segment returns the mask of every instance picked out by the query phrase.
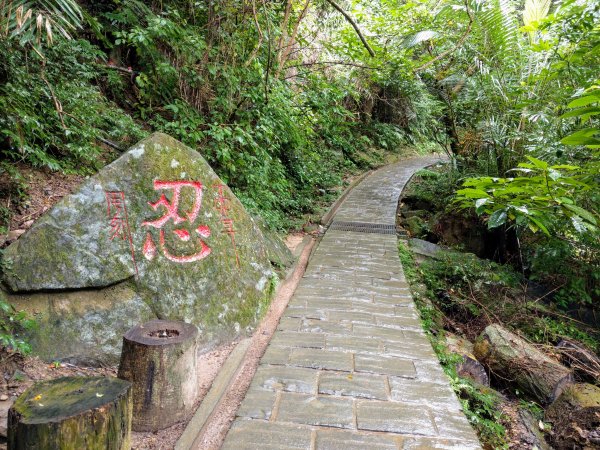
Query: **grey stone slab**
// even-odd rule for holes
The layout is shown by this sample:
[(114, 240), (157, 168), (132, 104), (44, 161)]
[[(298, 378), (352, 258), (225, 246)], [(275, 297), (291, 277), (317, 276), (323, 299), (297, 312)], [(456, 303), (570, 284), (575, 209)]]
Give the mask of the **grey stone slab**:
[(438, 360), (420, 359), (422, 360), (415, 360), (414, 362), (417, 373), (419, 379), (439, 384), (448, 385), (449, 381), (447, 376), (444, 372)]
[(353, 352), (370, 353), (379, 354), (383, 352), (384, 347), (382, 342), (378, 340), (364, 337), (357, 337), (353, 335), (340, 336), (334, 335), (327, 335), (326, 340), (326, 348), (332, 350), (337, 350)]
[(359, 430), (363, 430), (422, 435), (436, 436), (437, 432), (429, 411), (426, 407), (415, 408), (415, 405), (408, 405), (400, 403), (379, 401), (358, 401), (357, 406), (357, 426)]
[(396, 308), (394, 316), (379, 316), (375, 317), (376, 324), (392, 328), (397, 328), (402, 329), (411, 328), (417, 330), (422, 330), (421, 322), (417, 313), (411, 308)]
[(323, 372), (319, 378), (318, 393), (323, 394), (342, 396), (348, 396), (358, 398), (363, 398), (384, 400), (388, 400), (388, 394), (386, 386), (386, 377), (370, 374)]
[(380, 304), (384, 304), (394, 306), (401, 306), (401, 307), (413, 304), (413, 300), (411, 296), (399, 294), (387, 294), (387, 295), (379, 293), (380, 294), (374, 294), (373, 297), (374, 302)]
[(315, 308), (308, 307), (306, 308), (287, 309), (284, 313), (283, 317), (288, 318), (314, 319), (325, 320), (329, 317), (327, 311)]
[(306, 427), (255, 420), (237, 420), (232, 426), (227, 435), (221, 450), (281, 450), (285, 449), (290, 450), (310, 450), (311, 446), (312, 432), (310, 428)]
[(301, 322), (299, 329), (300, 331), (309, 332), (319, 333), (336, 334), (350, 334), (352, 330), (352, 323), (343, 323), (331, 322), (323, 320), (306, 319)]
[(387, 436), (375, 434), (370, 434), (344, 430), (335, 431), (333, 430), (324, 430), (318, 429), (316, 436), (316, 450), (394, 450), (398, 449), (398, 439), (394, 436)]
[(300, 348), (296, 349), (291, 349), (289, 363), (295, 366), (320, 369), (344, 371), (352, 371), (353, 367), (352, 354), (343, 352), (315, 349), (305, 349)]
[(299, 330), (302, 320), (301, 318), (283, 317), (282, 317), (279, 323), (277, 328), (278, 330), (293, 331), (299, 331)]
[(288, 364), (291, 350), (287, 348), (277, 347), (269, 345), (262, 358), (261, 359), (261, 364), (274, 364), (279, 365)]
[(254, 377), (251, 386), (269, 390), (278, 390), (292, 392), (312, 394), (317, 393), (317, 379), (318, 371), (314, 369), (286, 366), (278, 366), (260, 365)]
[(355, 370), (358, 372), (364, 372), (410, 378), (416, 378), (417, 374), (414, 364), (412, 360), (393, 357), (387, 357), (379, 355), (357, 354), (355, 356)]
[(385, 342), (385, 355), (395, 356), (418, 359), (437, 358), (431, 346), (428, 342), (425, 344), (408, 342), (404, 344), (400, 344), (393, 342)]
[(405, 437), (403, 441), (401, 449), (404, 450), (481, 450), (480, 444), (476, 441), (474, 442), (462, 440), (454, 440), (438, 438), (408, 437)]
[(462, 412), (460, 413), (452, 409), (448, 409), (436, 408), (433, 412), (434, 420), (438, 428), (440, 437), (451, 439), (461, 439), (468, 440), (472, 442), (478, 442), (475, 432)]
[(276, 420), (279, 421), (310, 425), (324, 426), (340, 428), (352, 428), (354, 425), (353, 400), (344, 398), (305, 395), (301, 394), (283, 393), (281, 397), (278, 414)]
[(352, 311), (329, 311), (328, 316), (330, 321), (344, 322), (361, 323), (375, 323), (375, 318), (372, 314)]
[(287, 331), (278, 331), (273, 337), (270, 342), (271, 346), (292, 347), (315, 348), (323, 348), (325, 345), (325, 338), (323, 334)]
[(429, 382), (418, 379), (396, 378), (390, 377), (389, 381), (390, 385), (392, 400), (402, 402), (418, 404), (426, 404), (436, 408), (442, 407), (448, 409), (456, 411), (460, 411), (461, 407), (451, 387), (447, 384), (443, 385)]
[(357, 324), (353, 326), (353, 331), (352, 335), (358, 337), (368, 337), (384, 341), (384, 345), (387, 342), (396, 342), (400, 343), (404, 342), (405, 336), (402, 330), (398, 329), (388, 328), (381, 326), (373, 326)]
[(270, 418), (276, 401), (276, 393), (272, 391), (253, 388), (248, 391), (237, 412), (237, 417), (242, 417), (267, 420)]

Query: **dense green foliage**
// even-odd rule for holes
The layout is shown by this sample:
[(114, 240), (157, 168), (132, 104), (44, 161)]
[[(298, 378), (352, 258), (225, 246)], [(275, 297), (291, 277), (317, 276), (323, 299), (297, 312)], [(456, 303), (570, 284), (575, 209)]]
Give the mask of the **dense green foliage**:
[[(296, 3), (260, 4), (234, 0), (207, 5), (176, 1), (149, 3), (133, 0), (76, 4), (70, 0), (51, 2), (3, 2), (0, 17), (4, 32), (0, 41), (0, 130), (0, 152), (6, 159), (56, 170), (90, 172), (118, 155), (104, 144), (124, 148), (150, 131), (163, 131), (199, 150), (251, 210), (262, 214), (271, 226), (282, 227), (289, 224), (288, 218), (312, 211), (315, 202), (340, 183), (345, 172), (377, 163), (373, 149), (396, 151), (403, 142), (426, 139), (428, 131), (413, 109), (401, 126), (391, 120), (374, 120), (361, 113), (360, 103), (370, 80), (353, 81), (360, 69), (342, 71), (319, 65), (303, 65), (307, 57), (305, 48), (321, 26), (333, 31), (340, 26), (331, 10), (323, 5), (306, 10)], [(422, 88), (405, 80), (403, 84), (422, 98), (427, 97)], [(391, 89), (400, 89), (397, 81), (387, 81)]]

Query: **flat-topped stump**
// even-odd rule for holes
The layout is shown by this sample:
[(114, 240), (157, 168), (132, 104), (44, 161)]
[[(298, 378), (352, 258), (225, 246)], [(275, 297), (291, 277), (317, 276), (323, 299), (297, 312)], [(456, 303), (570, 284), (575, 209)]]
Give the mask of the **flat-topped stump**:
[(117, 377), (133, 382), (133, 430), (138, 431), (155, 431), (166, 428), (184, 419), (194, 406), (198, 393), (196, 359), (198, 329), (192, 324), (165, 320), (154, 320), (129, 330), (123, 337), (123, 348)]
[(132, 411), (131, 383), (113, 377), (64, 377), (37, 383), (23, 393), (9, 410), (8, 421), (8, 450), (34, 449), (45, 450), (95, 449), (126, 450), (130, 448), (130, 442)]

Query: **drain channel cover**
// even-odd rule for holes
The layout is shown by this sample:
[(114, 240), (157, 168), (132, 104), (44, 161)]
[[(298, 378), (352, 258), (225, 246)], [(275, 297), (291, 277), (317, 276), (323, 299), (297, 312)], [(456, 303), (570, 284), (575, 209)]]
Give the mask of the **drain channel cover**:
[(353, 222), (335, 221), (330, 225), (329, 229), (335, 230), (346, 231), (360, 232), (365, 233), (388, 234), (396, 234), (397, 232), (395, 225), (385, 224), (379, 224), (360, 222)]

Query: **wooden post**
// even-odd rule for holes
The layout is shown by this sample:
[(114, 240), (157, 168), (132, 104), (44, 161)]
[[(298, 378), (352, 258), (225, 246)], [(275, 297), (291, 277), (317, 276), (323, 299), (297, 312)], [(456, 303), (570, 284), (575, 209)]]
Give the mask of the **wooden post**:
[(155, 320), (130, 329), (124, 336), (120, 366), (118, 372), (118, 377), (133, 382), (133, 431), (155, 431), (166, 428), (184, 419), (191, 410), (196, 400), (198, 392), (196, 361), (196, 340), (198, 332), (194, 325), (181, 322)]
[(131, 446), (130, 440), (132, 412), (131, 383), (112, 377), (64, 377), (36, 383), (21, 395), (10, 409), (8, 415), (8, 450), (27, 450), (31, 449), (44, 450), (78, 450), (83, 449), (96, 450), (129, 450)]

